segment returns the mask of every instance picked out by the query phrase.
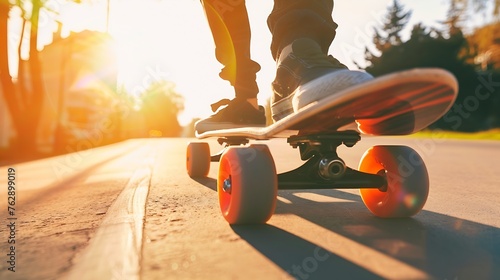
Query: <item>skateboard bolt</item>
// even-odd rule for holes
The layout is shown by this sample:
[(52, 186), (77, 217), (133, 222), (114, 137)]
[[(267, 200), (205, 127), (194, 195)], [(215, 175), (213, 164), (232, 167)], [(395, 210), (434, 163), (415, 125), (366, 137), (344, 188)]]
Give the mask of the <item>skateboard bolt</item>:
[(387, 171), (383, 169), (381, 170), (376, 174), (383, 177), (385, 181), (385, 184), (378, 189), (382, 192), (387, 192), (388, 188), (387, 175)]
[(337, 179), (341, 178), (344, 174), (346, 170), (346, 167), (344, 161), (339, 158), (329, 158), (327, 157), (320, 160), (319, 165), (319, 173), (321, 177), (328, 180), (333, 179)]
[(231, 189), (232, 187), (231, 182), (231, 178), (229, 178), (224, 180), (222, 188), (224, 192), (227, 192), (225, 193), (231, 194)]

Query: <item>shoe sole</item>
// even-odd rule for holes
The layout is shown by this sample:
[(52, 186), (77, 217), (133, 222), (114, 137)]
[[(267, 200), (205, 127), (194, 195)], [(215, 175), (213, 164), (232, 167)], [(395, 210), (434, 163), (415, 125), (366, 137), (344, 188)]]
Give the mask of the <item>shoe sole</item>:
[(324, 98), (353, 86), (369, 81), (373, 79), (371, 75), (365, 72), (346, 70), (340, 70), (327, 74), (298, 87), (291, 95), (277, 102), (271, 106), (272, 116), (275, 121), (277, 121), (309, 105), (314, 104)]
[(209, 131), (213, 131), (225, 129), (243, 128), (248, 127), (263, 127), (267, 126), (265, 124), (261, 125), (255, 124), (236, 124), (228, 122), (208, 122), (206, 121), (202, 123), (201, 124), (201, 120), (200, 123), (196, 123), (195, 126), (195, 130), (197, 134), (200, 134)]

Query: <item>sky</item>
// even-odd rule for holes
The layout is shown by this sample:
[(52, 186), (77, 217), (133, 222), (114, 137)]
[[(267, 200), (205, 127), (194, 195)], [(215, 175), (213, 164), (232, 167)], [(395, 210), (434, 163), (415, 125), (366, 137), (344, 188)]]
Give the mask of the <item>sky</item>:
[[(51, 42), (51, 35), (55, 28), (54, 19), (60, 19), (64, 24), (64, 31), (67, 35), (69, 30), (78, 31), (85, 29), (105, 31), (107, 27), (110, 34), (115, 38), (119, 62), (119, 82), (132, 94), (138, 94), (153, 81), (164, 79), (175, 83), (177, 92), (185, 97), (185, 109), (178, 119), (184, 125), (190, 122), (192, 118), (203, 118), (211, 114), (209, 105), (223, 98), (231, 98), (235, 95), (228, 82), (221, 80), (218, 75), (221, 65), (216, 61), (214, 53), (214, 43), (199, 0), (110, 0), (109, 26), (106, 19), (106, 1), (94, 0), (93, 4), (82, 7), (67, 3), (62, 0), (48, 0), (47, 4), (60, 15), (45, 13), (41, 16), (42, 39), (39, 48)], [(334, 19), (339, 25), (336, 38), (330, 50), (331, 54), (352, 69), (356, 68), (353, 60), (362, 63), (365, 48), (371, 41), (373, 27), (379, 25), (391, 0), (335, 0)], [(271, 95), (271, 84), (275, 74), (275, 63), (272, 58), (269, 49), (271, 37), (266, 24), (266, 19), (272, 8), (273, 0), (246, 0), (252, 31), (252, 58), (261, 64), (262, 69), (258, 74), (257, 81), (260, 88), (259, 103), (264, 104)], [(449, 0), (401, 0), (402, 5), (413, 11), (409, 27), (421, 21), (427, 26), (440, 26), (438, 22), (445, 19)]]

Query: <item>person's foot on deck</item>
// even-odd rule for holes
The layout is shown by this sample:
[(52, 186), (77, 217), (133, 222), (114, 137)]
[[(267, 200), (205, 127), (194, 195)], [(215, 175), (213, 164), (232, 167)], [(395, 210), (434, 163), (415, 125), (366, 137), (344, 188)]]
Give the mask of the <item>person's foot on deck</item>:
[[(234, 128), (251, 127), (262, 127), (266, 125), (266, 119), (264, 107), (260, 106), (257, 109), (245, 99), (237, 98), (232, 100), (224, 99), (212, 105), (212, 110), (215, 114), (207, 118), (196, 122), (195, 127), (196, 132), (199, 134), (209, 131)], [(226, 107), (219, 108), (223, 106)]]
[(275, 122), (294, 112), (296, 112), (307, 105), (348, 88), (373, 79), (371, 75), (365, 72), (348, 70), (347, 67), (331, 56), (326, 55), (321, 49), (320, 45), (313, 40), (308, 38), (302, 38), (294, 41), (282, 50), (277, 60), (277, 72), (276, 77), (272, 85), (274, 92), (271, 105), (272, 116)]

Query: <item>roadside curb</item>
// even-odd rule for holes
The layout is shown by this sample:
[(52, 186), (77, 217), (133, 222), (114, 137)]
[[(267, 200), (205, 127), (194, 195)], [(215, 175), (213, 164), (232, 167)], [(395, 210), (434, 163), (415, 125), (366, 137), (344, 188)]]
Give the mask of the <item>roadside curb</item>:
[(67, 279), (140, 279), (140, 262), (143, 238), (143, 230), (145, 218), (145, 209), (152, 172), (152, 167), (151, 158), (148, 158), (145, 165), (134, 173), (127, 185), (110, 207), (102, 223), (99, 227), (95, 235), (90, 241), (88, 246), (76, 260), (68, 275)]

